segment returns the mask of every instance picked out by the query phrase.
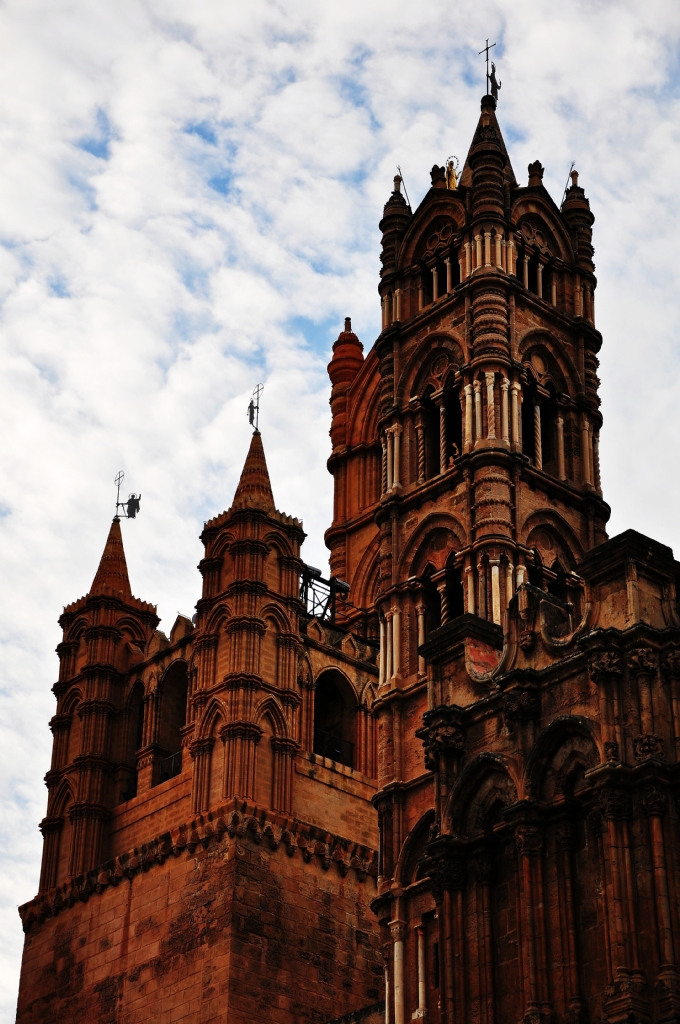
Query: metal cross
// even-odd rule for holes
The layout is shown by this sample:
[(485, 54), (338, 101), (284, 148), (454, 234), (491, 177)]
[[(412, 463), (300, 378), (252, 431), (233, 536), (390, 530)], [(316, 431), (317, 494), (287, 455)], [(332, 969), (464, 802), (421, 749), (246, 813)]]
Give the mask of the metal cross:
[(489, 45), (487, 37), (485, 49), (484, 47), (482, 51), (479, 51), (479, 54), (486, 53), (486, 76), (487, 96), (489, 93), (489, 50), (497, 44), (495, 43)]
[(248, 415), (251, 426), (254, 426), (255, 430), (259, 430), (259, 402), (261, 393), (264, 389), (264, 385), (260, 383), (256, 387), (253, 392), (253, 397), (252, 397), (248, 407)]
[(116, 475), (114, 481), (117, 487), (116, 515), (118, 515), (118, 509), (120, 505), (120, 493), (121, 485), (124, 479), (124, 473), (121, 469)]

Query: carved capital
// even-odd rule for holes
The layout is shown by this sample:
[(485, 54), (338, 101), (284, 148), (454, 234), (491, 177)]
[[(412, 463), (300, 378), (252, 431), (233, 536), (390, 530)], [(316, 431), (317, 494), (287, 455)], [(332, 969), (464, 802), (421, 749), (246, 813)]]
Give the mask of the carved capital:
[(610, 820), (624, 820), (629, 818), (631, 813), (631, 807), (630, 794), (625, 790), (612, 788), (603, 790), (600, 795), (600, 809), (605, 819)]
[(209, 755), (213, 748), (215, 742), (214, 737), (208, 737), (195, 740), (190, 744), (189, 749), (192, 759), (195, 759)]
[(621, 659), (619, 653), (615, 651), (602, 651), (592, 656), (589, 663), (590, 675), (597, 682), (603, 681), (607, 678), (620, 676), (622, 671), (621, 664)]
[(605, 760), (609, 762), (618, 762), (620, 759), (619, 743), (615, 741), (605, 741), (604, 746)]
[(493, 884), (496, 874), (496, 860), (494, 854), (488, 851), (480, 853), (475, 859), (475, 871), (477, 882), (483, 886), (489, 886)]
[(636, 760), (641, 761), (651, 757), (664, 758), (664, 748), (663, 739), (659, 736), (655, 734), (641, 734), (633, 738), (633, 749)]
[(465, 887), (467, 874), (465, 859), (461, 856), (445, 856), (434, 860), (428, 871), (430, 879), (432, 895), (437, 905), (441, 904), (445, 891), (461, 890)]
[(518, 849), (521, 854), (532, 855), (540, 854), (543, 847), (543, 833), (541, 829), (535, 826), (527, 825), (519, 825), (515, 831), (515, 841)]
[(627, 660), (629, 670), (637, 675), (648, 675), (654, 673), (657, 667), (657, 653), (650, 648), (646, 647), (639, 647), (628, 652)]
[(539, 696), (536, 692), (527, 690), (522, 691), (516, 690), (503, 694), (503, 709), (506, 719), (511, 720), (534, 720), (540, 716), (540, 700)]
[(555, 827), (555, 837), (558, 845), (564, 849), (573, 849), (576, 843), (577, 835), (577, 830), (574, 822), (568, 821), (561, 821)]
[(680, 649), (672, 649), (667, 651), (664, 658), (664, 666), (668, 675), (674, 678), (680, 678)]
[(649, 786), (642, 792), (642, 806), (645, 813), (649, 816), (663, 816), (667, 810), (668, 800), (666, 792), (656, 786)]

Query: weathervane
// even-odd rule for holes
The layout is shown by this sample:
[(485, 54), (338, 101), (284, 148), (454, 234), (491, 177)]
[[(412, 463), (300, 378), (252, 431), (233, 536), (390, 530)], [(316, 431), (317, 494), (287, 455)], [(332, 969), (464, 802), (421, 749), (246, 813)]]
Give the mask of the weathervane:
[(255, 430), (259, 430), (259, 407), (260, 395), (264, 389), (264, 385), (260, 383), (255, 388), (248, 407), (248, 416), (251, 426), (254, 426)]
[(498, 93), (501, 88), (501, 83), (496, 78), (496, 71), (495, 64), (491, 61), (491, 73), (489, 70), (489, 50), (494, 47), (497, 43), (489, 44), (487, 37), (485, 48), (478, 52), (486, 55), (486, 73), (487, 95), (492, 95), (496, 101), (498, 98)]
[[(117, 487), (116, 517), (135, 518), (140, 509), (141, 494), (138, 495), (133, 492), (129, 495), (128, 499), (122, 502), (120, 500), (120, 492), (122, 483), (124, 479), (124, 473), (121, 469), (116, 475), (114, 482)], [(122, 508), (123, 512), (118, 511)]]

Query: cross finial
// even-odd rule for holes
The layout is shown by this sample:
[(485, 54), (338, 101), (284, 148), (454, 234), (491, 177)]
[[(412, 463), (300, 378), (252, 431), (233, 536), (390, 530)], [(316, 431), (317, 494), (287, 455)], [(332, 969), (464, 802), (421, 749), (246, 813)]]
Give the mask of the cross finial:
[(491, 94), (490, 93), (489, 82), (490, 77), (489, 72), (489, 50), (494, 47), (497, 43), (489, 44), (487, 37), (485, 46), (479, 53), (480, 55), (484, 53), (486, 54), (486, 81), (487, 95)]
[(255, 388), (248, 407), (248, 416), (251, 426), (254, 426), (255, 430), (259, 431), (259, 403), (261, 394), (264, 389), (264, 385), (260, 383)]

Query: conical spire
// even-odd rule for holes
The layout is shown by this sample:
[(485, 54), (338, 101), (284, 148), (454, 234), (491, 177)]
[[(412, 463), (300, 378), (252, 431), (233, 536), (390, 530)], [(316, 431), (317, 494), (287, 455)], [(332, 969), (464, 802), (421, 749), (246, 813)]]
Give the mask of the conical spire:
[(249, 450), (231, 508), (244, 508), (249, 507), (258, 508), (268, 512), (274, 511), (275, 507), (260, 431), (254, 430)]
[(471, 156), (479, 150), (492, 149), (499, 150), (505, 158), (505, 176), (510, 182), (511, 186), (516, 186), (517, 182), (510, 162), (508, 153), (496, 115), (496, 102), (491, 95), (482, 96), (480, 118), (459, 179), (460, 186), (468, 186), (472, 184)]
[(132, 596), (123, 544), (119, 517), (114, 517), (101, 560), (90, 590), (90, 595), (113, 593), (123, 598), (131, 598)]

